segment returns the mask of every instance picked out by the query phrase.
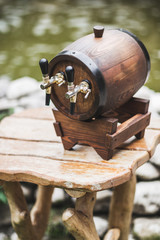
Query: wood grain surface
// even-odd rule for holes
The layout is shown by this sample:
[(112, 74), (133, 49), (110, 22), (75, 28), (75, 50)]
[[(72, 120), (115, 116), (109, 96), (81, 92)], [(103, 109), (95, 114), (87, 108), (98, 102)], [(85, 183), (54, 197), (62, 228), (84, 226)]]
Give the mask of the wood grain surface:
[(153, 154), (157, 144), (160, 142), (160, 125), (156, 119), (157, 127), (152, 125), (153, 121), (151, 121), (151, 129), (150, 127), (146, 130), (145, 137), (140, 140), (136, 140), (134, 137), (125, 143), (118, 149), (115, 150), (112, 158), (108, 161), (103, 160), (92, 147), (81, 145), (76, 145), (73, 150), (69, 151), (63, 149), (60, 137), (56, 136), (53, 126), (53, 118), (50, 107), (37, 109), (27, 110), (19, 114), (15, 114), (2, 120), (0, 127), (0, 179), (8, 181), (27, 181), (42, 185), (52, 185), (68, 189), (88, 191), (98, 191), (116, 186), (129, 180), (136, 169), (149, 159)]

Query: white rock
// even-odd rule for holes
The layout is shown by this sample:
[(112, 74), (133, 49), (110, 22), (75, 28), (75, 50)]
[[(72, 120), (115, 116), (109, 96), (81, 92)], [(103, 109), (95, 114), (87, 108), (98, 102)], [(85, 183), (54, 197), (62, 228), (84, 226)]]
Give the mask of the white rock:
[(5, 33), (9, 32), (10, 29), (8, 23), (6, 21), (2, 20), (0, 20), (0, 31), (1, 33)]
[(10, 100), (10, 101), (5, 98), (1, 98), (3, 99), (0, 99), (0, 110), (6, 110), (17, 107), (18, 105), (18, 101), (16, 100)]
[(109, 209), (110, 201), (112, 195), (112, 191), (110, 190), (103, 190), (105, 191), (101, 191), (97, 192), (96, 202), (95, 204), (94, 211), (97, 212), (104, 212), (105, 209), (106, 213)]
[(136, 188), (136, 190), (134, 202), (134, 213), (139, 214), (156, 214), (160, 209), (160, 181), (152, 181), (150, 182), (141, 182), (137, 183)]
[(160, 101), (160, 93), (153, 93), (155, 94), (151, 97), (150, 102), (150, 106), (149, 110), (153, 113), (157, 113), (160, 114), (160, 103), (159, 105)]
[(1, 76), (0, 79), (0, 98), (4, 97), (5, 96), (10, 83), (10, 79), (6, 76)]
[(97, 232), (100, 237), (103, 236), (106, 231), (107, 233), (108, 227), (108, 221), (102, 218), (98, 217), (93, 217), (95, 225)]
[(108, 198), (111, 198), (112, 194), (112, 191), (110, 190), (103, 190), (105, 191), (101, 191), (97, 192), (96, 201)]
[(153, 156), (150, 160), (150, 162), (160, 167), (160, 143), (157, 147), (155, 152)]
[(134, 96), (135, 97), (137, 97), (147, 99), (151, 99), (151, 98), (154, 94), (155, 92), (147, 87), (146, 86), (142, 86), (137, 92)]
[(23, 107), (15, 107), (14, 109), (14, 113), (19, 113), (23, 111), (24, 110), (26, 109)]
[(40, 89), (39, 87), (39, 83), (34, 79), (30, 77), (23, 77), (13, 81), (12, 81), (8, 88), (8, 89), (6, 94), (8, 99), (17, 99), (24, 96), (28, 95), (36, 91), (39, 91)]
[(12, 240), (17, 240), (18, 238), (17, 234), (15, 232), (13, 233), (12, 234), (10, 238)]
[(55, 203), (60, 201), (64, 201), (65, 199), (65, 194), (63, 189), (58, 188), (54, 188), (54, 191), (52, 195), (52, 203)]
[(0, 240), (8, 240), (8, 236), (6, 234), (2, 233), (0, 233)]
[(43, 107), (45, 104), (45, 97), (42, 91), (38, 91), (40, 92), (36, 92), (27, 96), (23, 97), (19, 100), (19, 105), (20, 107), (29, 108)]
[(141, 87), (139, 91), (134, 95), (134, 97), (138, 97), (146, 99), (149, 99), (150, 101), (149, 107), (149, 111), (153, 112), (152, 113), (152, 115), (157, 116), (158, 116), (158, 115), (160, 112), (160, 103), (159, 105), (160, 99), (160, 93), (157, 93), (150, 89), (145, 86), (144, 86), (142, 87)]
[(148, 162), (144, 164), (136, 170), (136, 175), (137, 175), (139, 179), (144, 180), (152, 180), (156, 179), (160, 177), (160, 173), (158, 169), (150, 163)]
[(134, 220), (134, 229), (133, 227), (134, 234), (142, 240), (149, 239), (160, 239), (160, 219), (158, 218), (151, 218), (153, 219), (145, 218), (138, 218)]
[(129, 236), (128, 240), (135, 240), (135, 239), (132, 234), (129, 234)]

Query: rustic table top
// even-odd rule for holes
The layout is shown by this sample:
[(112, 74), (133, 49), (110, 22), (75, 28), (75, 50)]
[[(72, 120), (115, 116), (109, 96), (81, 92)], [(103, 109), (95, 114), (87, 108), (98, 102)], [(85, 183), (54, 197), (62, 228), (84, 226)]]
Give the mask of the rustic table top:
[(116, 186), (129, 180), (137, 168), (150, 159), (154, 152), (157, 145), (160, 141), (160, 119), (152, 119), (150, 125), (146, 130), (145, 137), (138, 141), (134, 136), (117, 149), (116, 149), (112, 158), (108, 161), (103, 160), (95, 151), (92, 147), (81, 145), (76, 145), (73, 150), (69, 151), (63, 149), (60, 137), (56, 136), (53, 125), (54, 118), (51, 109), (47, 107), (36, 109), (30, 109), (17, 114), (14, 114), (2, 120), (0, 126), (0, 179), (7, 181), (24, 181), (31, 182), (42, 185), (52, 185), (56, 187), (86, 191), (99, 191)]

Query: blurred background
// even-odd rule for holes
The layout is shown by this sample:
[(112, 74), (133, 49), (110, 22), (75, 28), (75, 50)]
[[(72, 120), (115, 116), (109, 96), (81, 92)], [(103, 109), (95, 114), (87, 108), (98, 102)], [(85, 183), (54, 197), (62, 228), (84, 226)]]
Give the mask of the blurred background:
[[(135, 34), (145, 45), (151, 57), (151, 72), (146, 87), (142, 87), (140, 96), (150, 99), (150, 109), (153, 115), (159, 116), (160, 110), (160, 4), (160, 0), (70, 0), (59, 0), (55, 1), (51, 0), (0, 0), (0, 120), (5, 116), (10, 114), (14, 111), (20, 111), (26, 108), (44, 106), (44, 94), (40, 89), (38, 81), (42, 81), (41, 72), (39, 66), (39, 60), (44, 57), (49, 61), (65, 47), (70, 43), (87, 34), (92, 33), (92, 29), (94, 25), (102, 25), (106, 28), (123, 28), (128, 30)], [(131, 234), (128, 240), (139, 239), (156, 240), (160, 239), (160, 158), (160, 146), (151, 161), (147, 163), (137, 170), (137, 175), (138, 183), (137, 183), (133, 213)], [(66, 231), (62, 225), (61, 216), (63, 210), (74, 205), (74, 201), (60, 189), (56, 189), (52, 201), (52, 207), (50, 220), (44, 240), (57, 239), (61, 239), (69, 240), (73, 239)], [(107, 220), (110, 200), (112, 193), (111, 189), (99, 193), (94, 212), (96, 226), (102, 239), (107, 230), (108, 224)], [(1, 187), (0, 189), (0, 240), (15, 240), (16, 238), (11, 223), (9, 210), (5, 196)], [(36, 191), (36, 187), (31, 184), (23, 184), (23, 190), (30, 208), (35, 201)], [(144, 237), (144, 233), (148, 234)]]
[(45, 57), (50, 60), (66, 46), (71, 42), (83, 36), (92, 32), (92, 27), (95, 25), (102, 25), (107, 28), (118, 27), (127, 29), (137, 35), (147, 47), (151, 58), (151, 65), (152, 69), (147, 86), (156, 91), (160, 91), (160, 80), (159, 82), (160, 71), (160, 1), (156, 0), (136, 0), (132, 1), (126, 0), (117, 0), (113, 1), (109, 0), (56, 0), (58, 1), (48, 0), (44, 1), (38, 0), (0, 0), (0, 76), (6, 75), (12, 80), (25, 76), (29, 76), (41, 81), (41, 76), (38, 64), (40, 58)]

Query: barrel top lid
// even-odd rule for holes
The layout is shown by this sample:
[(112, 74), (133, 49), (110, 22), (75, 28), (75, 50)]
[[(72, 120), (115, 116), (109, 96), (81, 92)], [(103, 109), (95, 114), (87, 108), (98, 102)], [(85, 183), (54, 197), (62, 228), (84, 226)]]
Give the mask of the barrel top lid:
[(94, 26), (93, 29), (95, 36), (95, 38), (101, 38), (103, 36), (104, 28), (103, 26)]

